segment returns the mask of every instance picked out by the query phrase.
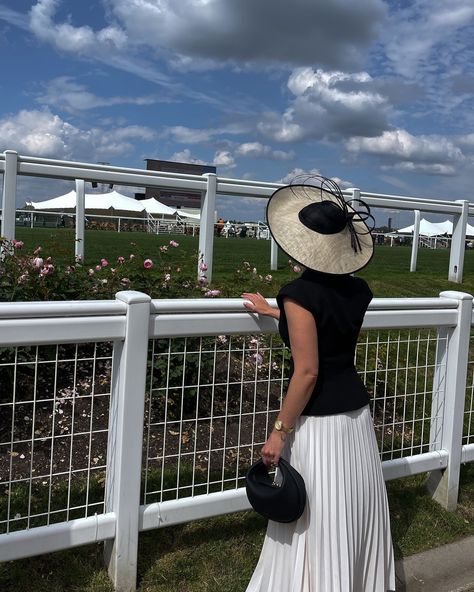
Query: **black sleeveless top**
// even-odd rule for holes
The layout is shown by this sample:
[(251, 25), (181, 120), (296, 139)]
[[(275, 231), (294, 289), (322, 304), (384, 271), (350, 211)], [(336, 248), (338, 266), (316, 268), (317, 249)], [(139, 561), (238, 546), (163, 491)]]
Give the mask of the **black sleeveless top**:
[[(366, 389), (354, 366), (355, 347), (365, 313), (373, 295), (364, 279), (348, 275), (332, 275), (307, 270), (298, 278), (282, 287), (277, 297), (278, 305), (281, 311), (279, 325), (280, 334), (285, 344), (290, 347), (287, 321), (283, 305), (284, 296), (293, 299), (313, 314), (317, 326), (319, 358), (319, 371), (315, 387), (308, 403), (301, 415), (320, 415), (335, 414), (358, 409), (368, 404), (369, 397)], [(294, 372), (291, 365), (290, 375)]]

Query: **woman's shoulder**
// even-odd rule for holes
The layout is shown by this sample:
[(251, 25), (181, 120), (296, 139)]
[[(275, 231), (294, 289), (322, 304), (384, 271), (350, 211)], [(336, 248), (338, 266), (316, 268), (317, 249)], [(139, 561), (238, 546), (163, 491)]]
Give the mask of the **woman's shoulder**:
[(298, 277), (291, 281), (286, 283), (287, 284), (282, 285), (278, 293), (279, 297), (287, 296), (291, 297), (293, 295), (300, 293), (303, 288), (304, 290), (304, 285), (302, 284), (301, 277)]
[(356, 285), (363, 289), (367, 291), (370, 291), (370, 288), (367, 282), (362, 277), (356, 276), (350, 276)]

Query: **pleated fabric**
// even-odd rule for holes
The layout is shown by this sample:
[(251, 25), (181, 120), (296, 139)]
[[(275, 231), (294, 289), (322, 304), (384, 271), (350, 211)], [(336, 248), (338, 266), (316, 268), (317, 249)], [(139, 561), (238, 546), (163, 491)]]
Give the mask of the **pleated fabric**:
[(304, 477), (307, 493), (306, 509), (298, 521), (288, 524), (269, 521), (266, 535), (258, 564), (246, 592), (385, 592), (395, 590), (394, 561), (386, 490), (369, 405), (358, 410), (329, 416), (301, 416), (288, 440), (283, 455)]

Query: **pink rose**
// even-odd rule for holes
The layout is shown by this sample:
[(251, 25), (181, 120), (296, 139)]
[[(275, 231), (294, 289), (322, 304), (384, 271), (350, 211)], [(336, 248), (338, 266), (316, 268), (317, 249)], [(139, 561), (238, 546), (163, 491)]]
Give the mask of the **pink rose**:
[(102, 258), (101, 261), (101, 266), (104, 267), (108, 266), (109, 264), (109, 262), (104, 258)]
[(96, 265), (95, 269), (96, 271), (100, 271), (102, 269), (101, 265)]
[(48, 275), (51, 275), (54, 271), (54, 266), (52, 265), (47, 265), (43, 267), (40, 272), (40, 276), (44, 277)]
[(213, 290), (209, 290), (205, 293), (205, 297), (217, 297), (221, 294), (220, 290), (214, 289)]
[(23, 241), (19, 241), (15, 239), (12, 239), (12, 244), (14, 248), (16, 248), (21, 249), (24, 245)]
[(44, 261), (41, 257), (37, 257), (33, 259), (33, 265), (34, 267), (39, 268), (43, 266)]
[(160, 246), (159, 248), (161, 252), (166, 252), (168, 249), (168, 247), (166, 246)]
[(145, 259), (143, 265), (145, 269), (151, 269), (154, 265), (153, 261), (150, 259)]
[(123, 264), (125, 262), (125, 258), (121, 256), (120, 255), (117, 259), (117, 263), (119, 264)]
[(208, 265), (206, 263), (202, 262), (203, 263), (200, 263), (199, 267), (200, 271), (206, 271), (208, 269)]
[(178, 247), (179, 245), (179, 243), (173, 240), (171, 240), (169, 244), (170, 244), (170, 246), (174, 247)]
[(293, 272), (296, 273), (300, 273), (302, 271), (300, 266), (296, 265), (294, 265), (293, 268)]

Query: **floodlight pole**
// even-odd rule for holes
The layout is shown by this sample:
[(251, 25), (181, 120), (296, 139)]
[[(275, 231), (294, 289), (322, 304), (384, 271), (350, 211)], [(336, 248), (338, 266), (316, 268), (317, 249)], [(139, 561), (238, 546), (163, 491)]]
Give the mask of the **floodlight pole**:
[(1, 235), (10, 241), (15, 239), (16, 200), (17, 179), (18, 159), (18, 155), (17, 151), (7, 150), (4, 152), (5, 158), (3, 185), (3, 197), (2, 216)]
[(85, 182), (81, 179), (75, 179), (76, 191), (76, 209), (75, 232), (75, 258), (76, 262), (83, 263), (84, 259), (85, 245), (84, 246), (85, 230)]
[(457, 200), (455, 201), (461, 205), (461, 213), (453, 215), (453, 228), (451, 242), (448, 279), (453, 282), (462, 283), (463, 279), (463, 272), (466, 234), (467, 222), (469, 210), (469, 202), (466, 200)]
[(420, 215), (420, 210), (414, 210), (414, 214), (415, 216), (414, 221), (413, 236), (411, 253), (410, 272), (415, 272), (417, 265), (417, 259), (419, 244)]

